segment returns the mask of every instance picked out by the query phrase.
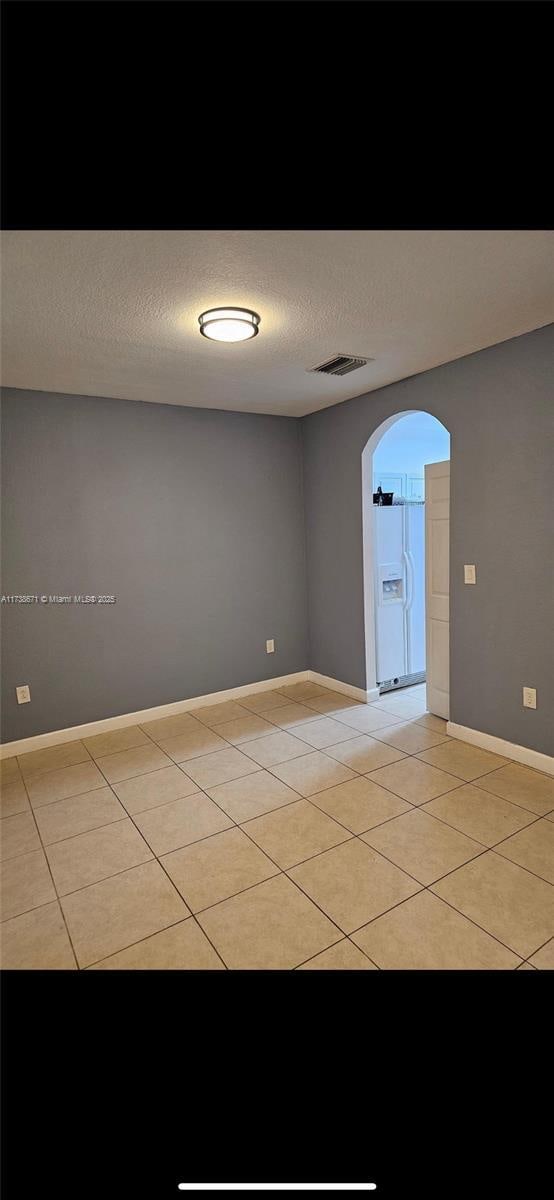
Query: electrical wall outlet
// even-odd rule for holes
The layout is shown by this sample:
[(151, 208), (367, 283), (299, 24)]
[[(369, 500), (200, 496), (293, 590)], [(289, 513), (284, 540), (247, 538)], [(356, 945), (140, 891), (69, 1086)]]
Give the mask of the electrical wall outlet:
[(537, 709), (537, 702), (536, 689), (527, 687), (523, 687), (523, 706), (532, 709)]
[(464, 565), (464, 584), (476, 584), (476, 569), (475, 565)]
[(17, 700), (18, 704), (22, 704), (30, 702), (31, 698), (30, 693), (30, 689), (28, 685), (22, 685), (17, 687), (16, 688), (16, 692)]
[(269, 654), (275, 652), (275, 644), (274, 639), (270, 639), (266, 641), (266, 652)]

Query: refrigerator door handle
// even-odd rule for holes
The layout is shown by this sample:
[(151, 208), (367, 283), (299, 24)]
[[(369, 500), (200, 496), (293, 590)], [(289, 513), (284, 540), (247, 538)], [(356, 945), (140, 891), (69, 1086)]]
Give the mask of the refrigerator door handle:
[(410, 551), (405, 551), (404, 553), (407, 569), (407, 585), (406, 612), (409, 612), (412, 606), (414, 594), (414, 566), (413, 557)]

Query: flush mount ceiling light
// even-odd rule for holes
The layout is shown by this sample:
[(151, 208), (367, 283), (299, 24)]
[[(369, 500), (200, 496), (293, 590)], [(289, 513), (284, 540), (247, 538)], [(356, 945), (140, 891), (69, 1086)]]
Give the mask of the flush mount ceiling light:
[(256, 336), (259, 331), (260, 316), (253, 311), (230, 306), (232, 307), (219, 308), (206, 311), (199, 316), (200, 331), (203, 336), (216, 341), (233, 342), (248, 340)]

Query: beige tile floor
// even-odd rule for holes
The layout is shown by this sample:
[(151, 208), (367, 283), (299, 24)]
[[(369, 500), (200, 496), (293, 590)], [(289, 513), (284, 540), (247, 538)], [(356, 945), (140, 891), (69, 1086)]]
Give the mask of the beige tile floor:
[(554, 969), (554, 778), (447, 737), (445, 722), (426, 712), (424, 686), (382, 697), (369, 707), (312, 683), (300, 683), (5, 760), (1, 765), (1, 962), (7, 969), (295, 969), (326, 970), (425, 969)]

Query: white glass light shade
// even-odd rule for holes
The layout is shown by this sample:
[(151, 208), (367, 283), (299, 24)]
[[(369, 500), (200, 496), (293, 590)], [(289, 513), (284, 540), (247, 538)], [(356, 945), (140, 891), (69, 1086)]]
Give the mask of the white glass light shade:
[(231, 307), (209, 310), (199, 315), (200, 332), (206, 337), (216, 341), (234, 342), (247, 340), (257, 335), (261, 318), (255, 313), (249, 310)]

